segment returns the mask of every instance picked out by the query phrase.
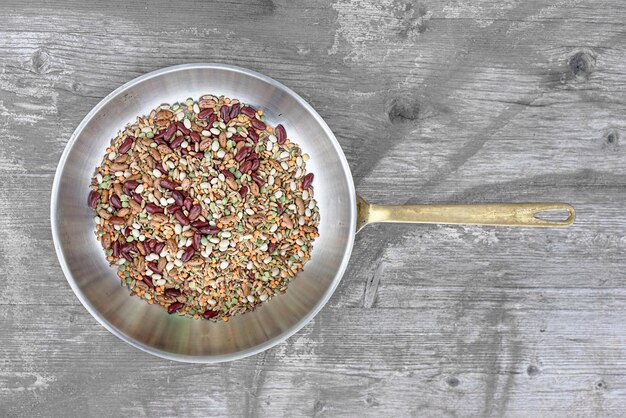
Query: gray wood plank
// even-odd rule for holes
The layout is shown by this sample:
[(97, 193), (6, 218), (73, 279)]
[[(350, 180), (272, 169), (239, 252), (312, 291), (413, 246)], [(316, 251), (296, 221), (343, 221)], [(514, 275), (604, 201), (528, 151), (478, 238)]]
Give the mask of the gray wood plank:
[[(623, 29), (626, 12), (617, 0), (481, 1), (320, 0), (296, 3), (273, 0), (210, 2), (43, 1), (21, 2), (5, 0), (0, 18), (0, 280), (0, 415), (5, 416), (382, 416), (621, 416), (626, 406), (626, 286), (626, 157), (623, 144), (626, 127), (626, 34)], [(221, 61), (258, 70), (292, 87), (316, 108), (338, 137), (351, 166), (359, 194), (374, 202), (389, 203), (558, 200), (573, 203), (579, 216), (572, 228), (546, 231), (505, 228), (375, 225), (358, 235), (349, 269), (329, 304), (315, 320), (290, 340), (260, 355), (224, 365), (187, 365), (160, 360), (126, 345), (99, 326), (74, 297), (56, 261), (49, 229), (49, 198), (55, 167), (71, 132), (91, 107), (116, 87), (141, 74), (170, 64)]]

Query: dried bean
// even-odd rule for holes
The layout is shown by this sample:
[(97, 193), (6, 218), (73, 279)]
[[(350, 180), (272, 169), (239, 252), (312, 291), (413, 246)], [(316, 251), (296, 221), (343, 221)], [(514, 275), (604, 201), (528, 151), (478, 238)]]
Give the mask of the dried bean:
[(308, 189), (311, 185), (313, 181), (314, 177), (314, 174), (312, 173), (308, 173), (303, 177), (302, 184), (302, 189), (304, 190)]
[(177, 302), (170, 304), (168, 308), (167, 309), (169, 314), (172, 314), (176, 312), (182, 308), (184, 306), (183, 303)]
[(122, 143), (119, 147), (118, 150), (119, 153), (123, 154), (129, 151), (133, 145), (134, 137), (127, 137)]
[(285, 129), (282, 124), (278, 124), (275, 128), (274, 132), (277, 139), (277, 143), (282, 146), (286, 141), (287, 137)]
[(182, 293), (178, 290), (173, 288), (168, 288), (170, 289), (165, 289), (164, 294), (169, 297), (176, 298), (180, 296), (181, 294)]
[(208, 119), (211, 114), (213, 113), (213, 109), (204, 109), (198, 114), (198, 118), (204, 119)]
[(194, 221), (195, 220), (200, 216), (202, 212), (202, 208), (198, 205), (193, 205), (189, 211), (189, 215), (188, 217), (190, 221)]
[(202, 236), (200, 232), (196, 231), (193, 236), (192, 247), (193, 247), (195, 251), (200, 251), (201, 241)]
[(251, 124), (253, 128), (257, 129), (262, 131), (266, 129), (266, 124), (260, 120), (255, 118), (252, 118), (251, 120)]
[(247, 131), (248, 131), (248, 135), (255, 143), (258, 142), (259, 138), (259, 134), (252, 128), (248, 128)]
[(193, 256), (195, 251), (191, 246), (185, 249), (181, 258), (182, 261), (185, 262), (189, 261)]
[(174, 181), (167, 179), (162, 179), (160, 182), (160, 186), (168, 190), (172, 191), (176, 189), (176, 187), (180, 187), (180, 184)]
[(202, 226), (204, 227), (199, 227), (198, 230), (200, 233), (208, 235), (214, 235), (221, 231), (220, 230), (218, 227), (206, 226)]
[(146, 209), (150, 214), (163, 213), (163, 208), (160, 207), (153, 203), (150, 203), (146, 204)]
[(246, 173), (251, 170), (253, 164), (252, 162), (248, 160), (249, 161), (245, 161), (240, 165), (239, 169), (242, 173)]
[(184, 135), (189, 135), (191, 131), (189, 130), (191, 129), (186, 128), (182, 122), (176, 122), (176, 126), (177, 130), (181, 132)]
[(151, 278), (148, 276), (144, 275), (142, 278), (142, 281), (152, 289), (155, 289), (155, 287), (153, 283)]
[(248, 106), (244, 106), (241, 108), (241, 112), (250, 118), (254, 118), (256, 116), (256, 112), (252, 107)]
[(88, 199), (88, 204), (90, 208), (94, 209), (96, 208), (98, 204), (98, 200), (100, 199), (100, 195), (99, 193), (95, 191), (91, 191), (89, 194)]
[(190, 224), (190, 222), (188, 218), (186, 217), (182, 211), (179, 210), (174, 213), (174, 215), (175, 217), (181, 225), (186, 226)]
[(208, 320), (209, 319), (213, 318), (219, 315), (219, 312), (212, 310), (207, 310), (203, 313), (203, 317)]

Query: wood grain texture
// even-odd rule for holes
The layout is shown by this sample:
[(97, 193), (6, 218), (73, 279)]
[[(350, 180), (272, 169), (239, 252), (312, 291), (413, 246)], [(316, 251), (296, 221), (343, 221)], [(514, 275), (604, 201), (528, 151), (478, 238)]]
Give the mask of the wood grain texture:
[[(5, 416), (553, 416), (621, 416), (626, 408), (626, 155), (623, 144), (626, 133), (626, 11), (618, 0), (449, 1), (365, 0), (166, 2), (5, 0), (0, 18), (0, 280), (0, 415)], [(49, 199), (54, 170), (70, 134), (92, 106), (116, 87), (148, 71), (179, 63), (216, 61), (244, 66), (271, 76), (297, 91), (317, 109), (337, 136), (348, 158), (359, 194), (376, 203), (566, 201), (578, 208), (578, 221), (568, 230), (547, 230), (477, 227), (375, 225), (359, 233), (349, 269), (330, 303), (306, 328), (283, 344), (254, 357), (223, 365), (191, 365), (162, 361), (124, 344), (99, 325), (76, 300), (56, 261), (49, 228)]]

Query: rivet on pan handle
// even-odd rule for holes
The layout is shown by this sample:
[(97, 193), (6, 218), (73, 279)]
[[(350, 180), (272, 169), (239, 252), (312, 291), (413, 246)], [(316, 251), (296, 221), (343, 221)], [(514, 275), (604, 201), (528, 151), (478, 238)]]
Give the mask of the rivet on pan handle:
[[(358, 210), (357, 231), (369, 223), (386, 222), (407, 223), (442, 224), (489, 225), (533, 227), (565, 227), (573, 223), (575, 219), (575, 210), (571, 205), (564, 203), (499, 203), (464, 205), (455, 204), (451, 205), (444, 204), (391, 206), (370, 204), (358, 196), (357, 203)], [(568, 215), (565, 220), (553, 220), (541, 219), (536, 216), (547, 211), (566, 211)]]

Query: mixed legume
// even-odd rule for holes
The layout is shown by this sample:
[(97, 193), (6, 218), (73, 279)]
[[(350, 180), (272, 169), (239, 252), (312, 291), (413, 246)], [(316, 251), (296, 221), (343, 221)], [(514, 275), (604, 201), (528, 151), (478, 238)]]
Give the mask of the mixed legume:
[(313, 174), (305, 172), (308, 155), (289, 139), (284, 126), (269, 127), (262, 111), (228, 98), (208, 95), (171, 105), (161, 105), (147, 116), (139, 117), (116, 136), (92, 179), (87, 204), (95, 210), (96, 234), (111, 265), (116, 265), (122, 284), (128, 286), (133, 294), (164, 307), (171, 314), (227, 320), (232, 315), (244, 312), (282, 292), (309, 259), (313, 241), (318, 235), (319, 214), (312, 188)]

